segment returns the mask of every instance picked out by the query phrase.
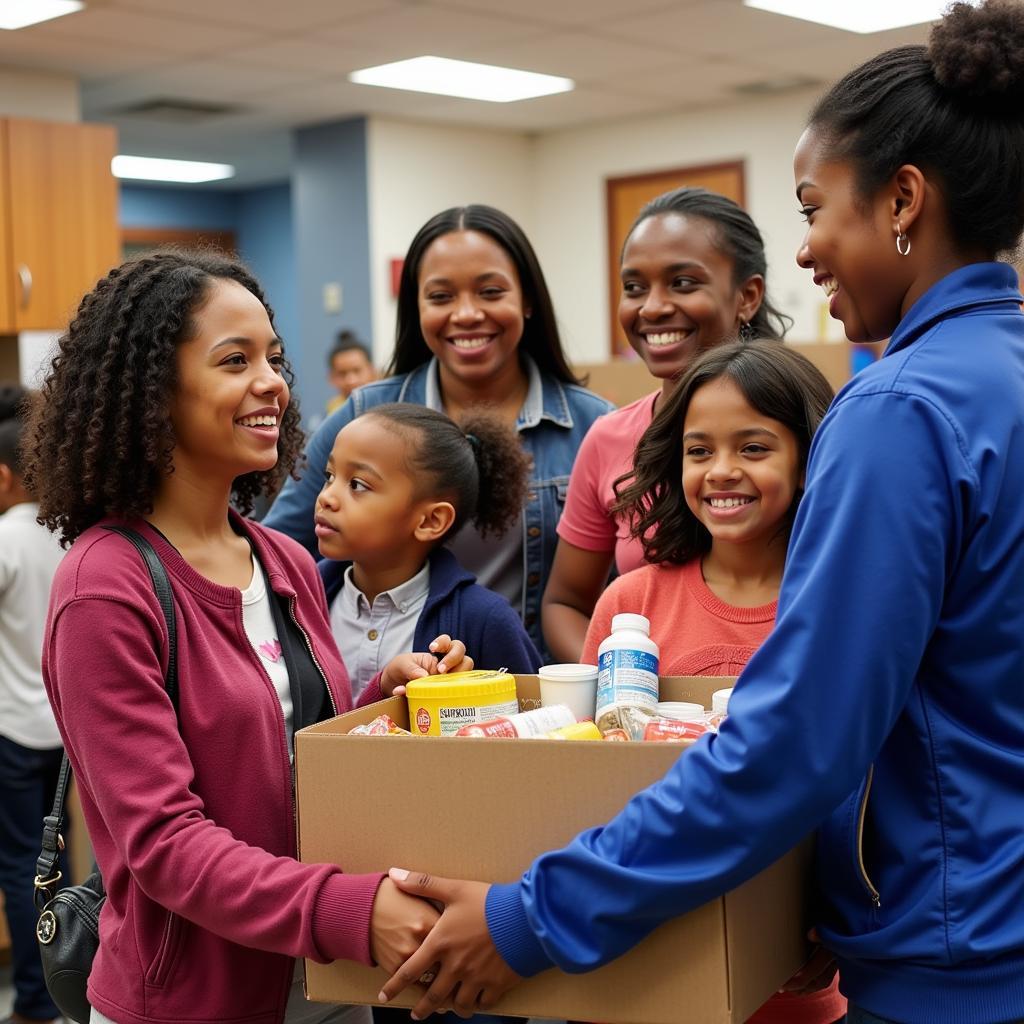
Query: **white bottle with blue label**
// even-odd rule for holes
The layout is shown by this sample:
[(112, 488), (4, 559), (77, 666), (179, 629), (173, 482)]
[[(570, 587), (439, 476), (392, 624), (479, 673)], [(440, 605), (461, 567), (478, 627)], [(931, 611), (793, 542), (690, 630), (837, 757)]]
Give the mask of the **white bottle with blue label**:
[(623, 613), (612, 618), (612, 632), (598, 647), (598, 682), (596, 720), (602, 730), (621, 727), (627, 729), (634, 711), (644, 715), (656, 714), (659, 694), (659, 647), (650, 637), (650, 622), (644, 615)]

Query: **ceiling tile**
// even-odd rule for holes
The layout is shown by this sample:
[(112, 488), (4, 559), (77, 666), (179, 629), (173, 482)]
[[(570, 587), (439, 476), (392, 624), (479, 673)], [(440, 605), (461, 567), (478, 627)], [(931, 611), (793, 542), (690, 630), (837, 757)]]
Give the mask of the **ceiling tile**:
[(738, 86), (765, 77), (762, 70), (739, 62), (720, 59), (705, 59), (681, 56), (674, 64), (660, 67), (654, 70), (634, 72), (628, 75), (621, 75), (602, 83), (605, 88), (616, 86), (620, 92), (632, 95), (677, 99), (681, 111), (692, 105), (697, 106), (729, 96), (736, 98), (732, 91)]
[(483, 14), (428, 5), (420, 5), (353, 20), (318, 32), (318, 39), (334, 42), (348, 49), (358, 48), (368, 56), (385, 53), (384, 60), (397, 60), (423, 54), (458, 56), (463, 59), (476, 59), (477, 48), (493, 46), (537, 35), (542, 28), (539, 23), (529, 20)]
[(747, 7), (739, 0), (702, 0), (687, 6), (676, 6), (646, 18), (624, 16), (604, 21), (591, 30), (604, 36), (643, 43), (653, 38), (674, 43), (682, 52), (708, 55), (766, 53), (776, 46), (819, 45), (842, 45), (842, 39), (851, 34), (802, 20), (778, 15)]
[[(605, 19), (619, 15), (627, 8), (634, 17), (656, 10), (677, 8), (695, 2), (695, 0), (629, 0), (628, 5), (621, 0), (587, 0), (583, 2), (560, 2), (556, 0), (516, 0), (515, 9), (517, 16), (531, 19), (544, 24), (586, 27)], [(509, 13), (509, 5), (506, 0), (445, 0), (443, 5), (456, 9), (505, 15)]]
[(797, 45), (768, 50), (750, 59), (751, 67), (763, 68), (771, 73), (799, 72), (829, 82), (835, 81), (848, 71), (885, 50), (900, 46), (926, 43), (930, 26), (924, 25), (867, 35), (844, 33), (843, 47), (828, 47)]
[(86, 81), (97, 76), (146, 71), (174, 60), (173, 56), (149, 47), (136, 45), (127, 47), (98, 40), (90, 40), (86, 43), (72, 37), (43, 37), (24, 35), (20, 32), (0, 32), (0, 62), (6, 65), (40, 69), (75, 75)]
[(340, 75), (365, 65), (366, 53), (355, 46), (348, 48), (309, 37), (286, 37), (270, 43), (236, 48), (227, 55), (229, 59), (239, 63), (291, 70)]
[(645, 69), (672, 64), (675, 54), (671, 45), (664, 47), (642, 46), (578, 32), (564, 31), (547, 33), (521, 42), (481, 49), (478, 60), (555, 75), (565, 76), (581, 81), (597, 79), (604, 80), (627, 73), (634, 68)]
[(456, 101), (431, 115), (434, 120), (485, 126), (490, 130), (503, 131), (534, 132), (562, 128), (635, 115), (646, 115), (670, 108), (672, 101), (647, 97), (626, 96), (594, 89), (584, 88), (567, 93), (507, 104), (498, 104), (466, 100)]
[(159, 13), (174, 12), (186, 20), (193, 18), (247, 26), (254, 30), (298, 33), (320, 26), (337, 23), (347, 17), (381, 11), (385, 8), (399, 6), (399, 0), (288, 0), (287, 4), (279, 0), (114, 0), (118, 7)]
[(24, 31), (42, 38), (57, 37), (77, 39), (88, 45), (95, 40), (127, 47), (141, 45), (151, 49), (186, 56), (214, 53), (258, 39), (260, 34), (243, 23), (232, 25), (205, 22), (198, 25), (193, 18), (167, 14), (159, 15), (109, 7), (90, 7), (74, 15), (45, 22)]

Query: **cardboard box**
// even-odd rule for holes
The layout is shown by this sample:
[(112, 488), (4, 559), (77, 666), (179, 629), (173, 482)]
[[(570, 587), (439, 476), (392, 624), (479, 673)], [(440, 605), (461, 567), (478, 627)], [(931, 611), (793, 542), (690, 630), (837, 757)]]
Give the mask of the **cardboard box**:
[[(456, 878), (503, 882), (516, 880), (536, 855), (565, 844), (582, 829), (607, 822), (638, 791), (661, 777), (684, 751), (676, 744), (579, 743), (537, 740), (346, 736), (348, 730), (385, 712), (408, 728), (406, 699), (394, 698), (302, 730), (295, 737), (300, 858), (307, 862), (334, 862), (355, 873), (399, 866)], [(805, 890), (809, 846), (805, 843), (737, 890), (659, 928), (629, 954), (585, 976), (549, 970), (510, 991), (493, 1013), (625, 1024), (729, 1024), (744, 1021), (801, 966), (807, 957)], [(386, 973), (342, 960), (325, 966), (306, 961), (306, 991), (312, 1001), (374, 1004)], [(662, 699), (699, 701), (709, 706), (711, 692), (732, 682), (721, 678), (663, 678)], [(523, 711), (540, 705), (536, 676), (518, 676), (517, 689)], [(407, 993), (393, 1005), (413, 1006), (415, 993)]]

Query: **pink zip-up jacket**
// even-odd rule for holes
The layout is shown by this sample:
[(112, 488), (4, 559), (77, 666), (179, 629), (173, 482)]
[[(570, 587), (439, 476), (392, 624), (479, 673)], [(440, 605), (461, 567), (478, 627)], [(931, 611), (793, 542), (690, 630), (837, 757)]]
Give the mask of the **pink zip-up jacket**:
[[(88, 995), (93, 1007), (120, 1024), (224, 1021), (275, 1024), (283, 1020), (295, 957), (370, 963), (369, 922), (381, 874), (346, 875), (340, 865), (298, 863), (291, 765), (279, 697), (244, 632), (240, 592), (203, 578), (159, 534), (140, 521), (130, 523), (154, 545), (170, 577), (177, 617), (180, 724), (165, 690), (168, 633), (145, 564), (130, 542), (97, 524), (74, 542), (54, 579), (43, 654), (44, 680), (77, 780), (86, 822), (108, 895), (100, 920), (100, 946), (89, 980)], [(322, 586), (311, 557), (296, 542), (238, 516), (275, 592), (286, 597), (327, 681), (334, 708), (341, 714), (351, 706), (349, 677), (332, 638)]]

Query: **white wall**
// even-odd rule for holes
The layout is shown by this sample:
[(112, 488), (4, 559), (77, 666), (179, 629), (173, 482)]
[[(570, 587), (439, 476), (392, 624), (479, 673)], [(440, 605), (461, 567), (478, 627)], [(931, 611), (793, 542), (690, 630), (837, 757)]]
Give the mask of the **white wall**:
[(12, 116), (45, 120), (72, 122), (80, 120), (79, 82), (74, 77), (20, 69), (0, 67), (0, 116)]
[(390, 291), (390, 259), (403, 257), (414, 234), (432, 215), (452, 206), (481, 202), (500, 208), (517, 220), (532, 237), (535, 180), (531, 141), (526, 135), (492, 132), (486, 130), (410, 122), (373, 117), (369, 121), (367, 146), (372, 308), (375, 359), (381, 367), (390, 359), (395, 333), (395, 304)]
[(794, 256), (803, 232), (794, 193), (792, 153), (816, 94), (814, 90), (722, 108), (615, 122), (539, 136), (536, 140), (532, 170), (535, 196), (531, 235), (548, 278), (569, 356), (579, 363), (605, 361), (609, 355), (607, 245), (605, 178), (677, 167), (703, 165), (740, 159), (745, 161), (746, 206), (765, 237), (769, 271), (769, 288), (778, 307), (797, 321), (788, 337), (801, 341), (818, 340), (822, 295), (807, 273), (797, 268)]

